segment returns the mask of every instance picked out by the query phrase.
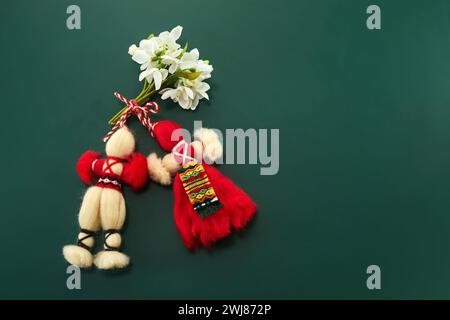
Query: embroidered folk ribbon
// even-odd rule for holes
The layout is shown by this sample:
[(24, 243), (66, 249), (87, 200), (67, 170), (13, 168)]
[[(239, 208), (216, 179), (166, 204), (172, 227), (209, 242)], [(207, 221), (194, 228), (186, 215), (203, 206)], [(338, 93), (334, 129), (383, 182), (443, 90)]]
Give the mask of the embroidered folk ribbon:
[(184, 189), (193, 208), (197, 211), (201, 218), (203, 218), (213, 213), (224, 205), (218, 201), (219, 200), (204, 168), (201, 163), (197, 163), (196, 161), (192, 161), (183, 165), (178, 171)]
[[(111, 135), (121, 127), (125, 126), (127, 119), (132, 115), (136, 115), (141, 123), (147, 128), (150, 133), (152, 133), (153, 127), (154, 125), (151, 121), (149, 115), (150, 113), (155, 114), (159, 112), (159, 107), (157, 103), (153, 102), (148, 102), (143, 106), (139, 106), (135, 100), (128, 100), (121, 95), (117, 92), (115, 92), (114, 95), (125, 104), (128, 108), (124, 111), (119, 120), (109, 132), (105, 136), (102, 141), (105, 142), (109, 139)], [(152, 109), (149, 107), (153, 107)]]

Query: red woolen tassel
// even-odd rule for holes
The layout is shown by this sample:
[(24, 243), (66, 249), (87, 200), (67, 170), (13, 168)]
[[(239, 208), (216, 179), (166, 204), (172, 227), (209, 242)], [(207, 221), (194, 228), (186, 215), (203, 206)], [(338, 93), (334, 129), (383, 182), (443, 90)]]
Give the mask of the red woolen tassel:
[(178, 173), (175, 178), (173, 188), (175, 197), (174, 214), (175, 223), (185, 245), (191, 249), (195, 249), (203, 245), (207, 247), (216, 241), (229, 235), (233, 229), (237, 230), (246, 226), (249, 221), (256, 213), (256, 205), (243, 190), (239, 188), (229, 179), (212, 166), (203, 163), (203, 167), (207, 174), (210, 181), (219, 200), (224, 205), (213, 213), (202, 218), (194, 208), (189, 200)]

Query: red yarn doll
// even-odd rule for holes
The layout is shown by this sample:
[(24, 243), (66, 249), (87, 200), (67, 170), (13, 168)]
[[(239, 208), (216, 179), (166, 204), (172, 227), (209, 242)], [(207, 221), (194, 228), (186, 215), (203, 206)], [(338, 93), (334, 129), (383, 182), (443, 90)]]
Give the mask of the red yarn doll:
[(175, 223), (185, 245), (190, 249), (195, 249), (203, 245), (207, 247), (216, 241), (229, 235), (233, 229), (237, 230), (243, 228), (256, 213), (256, 205), (247, 194), (216, 169), (202, 160), (208, 159), (211, 163), (222, 156), (222, 146), (216, 133), (212, 130), (203, 128), (194, 132), (195, 141), (188, 144), (177, 129), (181, 129), (177, 123), (169, 121), (161, 121), (156, 123), (153, 129), (154, 136), (162, 148), (170, 153), (160, 159), (153, 153), (148, 156), (147, 163), (150, 178), (156, 182), (165, 185), (173, 184), (173, 188), (175, 200), (174, 205), (174, 217)]

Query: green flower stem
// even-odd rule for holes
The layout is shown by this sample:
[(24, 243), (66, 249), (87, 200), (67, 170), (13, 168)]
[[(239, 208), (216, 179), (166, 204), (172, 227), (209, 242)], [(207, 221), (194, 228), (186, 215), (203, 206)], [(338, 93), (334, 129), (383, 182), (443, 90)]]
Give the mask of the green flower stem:
[[(202, 72), (187, 71), (183, 70), (184, 71), (178, 71), (166, 78), (161, 85), (161, 87), (158, 91), (154, 89), (154, 83), (149, 84), (147, 80), (144, 80), (144, 85), (142, 90), (139, 94), (135, 99), (138, 105), (141, 105), (147, 102), (151, 97), (155, 95), (161, 90), (170, 86), (174, 85), (179, 78), (184, 78), (190, 80), (195, 80)], [(125, 106), (111, 118), (108, 122), (111, 125), (115, 125), (119, 120), (121, 116), (126, 110), (129, 107)]]

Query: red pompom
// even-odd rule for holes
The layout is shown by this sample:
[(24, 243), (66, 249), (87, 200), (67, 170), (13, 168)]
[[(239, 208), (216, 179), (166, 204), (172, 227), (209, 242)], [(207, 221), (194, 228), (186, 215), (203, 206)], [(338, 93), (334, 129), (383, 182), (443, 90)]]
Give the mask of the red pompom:
[(122, 175), (122, 179), (135, 191), (136, 191), (144, 187), (147, 182), (148, 178), (148, 171), (146, 158), (141, 154), (136, 152), (132, 154), (128, 163), (125, 163)]
[(163, 120), (154, 125), (153, 131), (154, 135), (159, 145), (167, 152), (171, 152), (173, 148), (177, 143), (183, 139), (181, 132), (172, 136), (175, 130), (182, 128), (178, 123), (171, 121), (167, 120)]
[(100, 154), (90, 150), (84, 153), (79, 159), (76, 166), (76, 169), (81, 179), (84, 183), (89, 184), (91, 183), (95, 176), (92, 169), (92, 165), (94, 161), (100, 157)]

